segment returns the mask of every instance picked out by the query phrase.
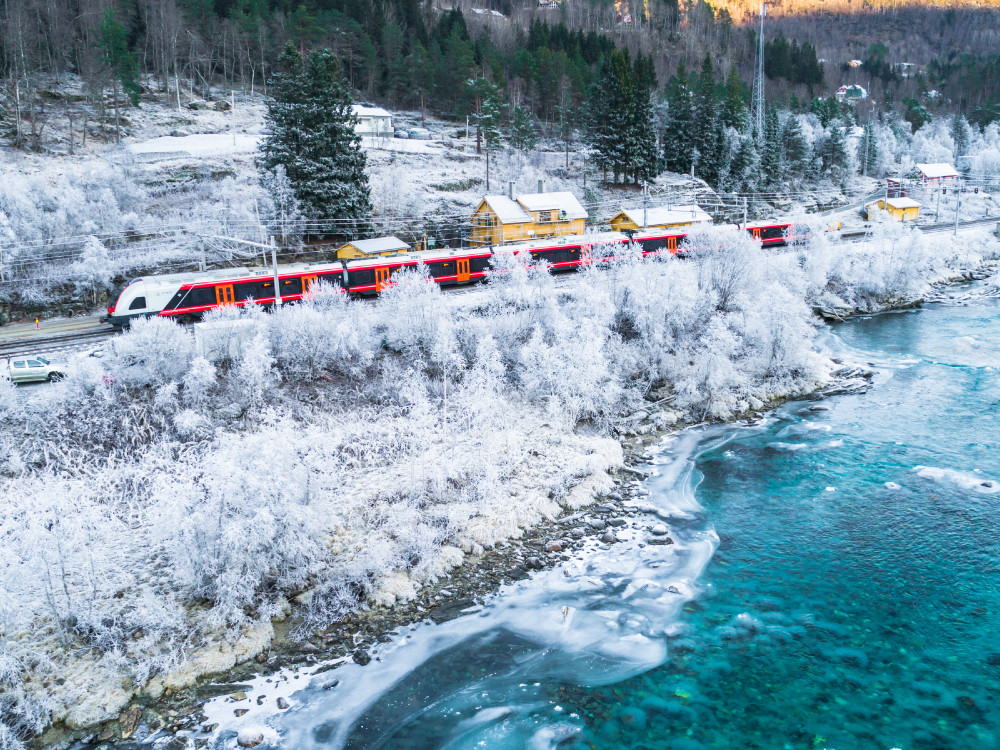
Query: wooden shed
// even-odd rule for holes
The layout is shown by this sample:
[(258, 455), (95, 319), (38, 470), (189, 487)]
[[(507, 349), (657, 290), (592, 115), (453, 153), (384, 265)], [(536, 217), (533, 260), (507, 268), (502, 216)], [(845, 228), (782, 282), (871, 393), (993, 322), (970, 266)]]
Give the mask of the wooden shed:
[(408, 244), (393, 236), (353, 241), (341, 246), (336, 253), (338, 259), (345, 260), (357, 258), (367, 258), (404, 252), (408, 252), (411, 248)]
[(913, 221), (918, 219), (920, 204), (907, 197), (896, 197), (892, 198), (881, 199), (866, 205), (869, 221), (878, 220), (881, 211), (885, 212), (896, 221)]
[(523, 194), (515, 198), (499, 195), (488, 195), (483, 198), (471, 217), (472, 229), (470, 243), (475, 246), (523, 241), (532, 239), (583, 233), (588, 214), (573, 194), (568, 192)]
[(624, 209), (608, 221), (613, 230), (620, 232), (645, 228), (664, 229), (690, 226), (694, 224), (712, 224), (712, 219), (710, 215), (696, 205), (663, 205), (653, 207)]

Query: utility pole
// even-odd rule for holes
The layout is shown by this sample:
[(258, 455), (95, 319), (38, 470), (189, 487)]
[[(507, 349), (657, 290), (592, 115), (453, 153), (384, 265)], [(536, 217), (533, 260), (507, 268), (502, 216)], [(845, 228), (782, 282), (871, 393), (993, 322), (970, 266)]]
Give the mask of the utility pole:
[(205, 244), (205, 240), (203, 236), (199, 241), (200, 257), (200, 271), (204, 273), (207, 269), (206, 260)]
[(937, 193), (937, 199), (935, 213), (935, 222), (937, 222), (939, 218), (940, 201), (941, 201), (942, 188), (939, 187)]
[(747, 197), (743, 197), (743, 224), (742, 229), (746, 232), (748, 221), (748, 201)]
[(647, 215), (647, 207), (649, 202), (649, 198), (648, 183), (643, 182), (643, 227), (644, 231), (648, 226)]
[(961, 204), (961, 193), (957, 191), (957, 202), (955, 216), (955, 222), (953, 235), (957, 236), (958, 227), (959, 223), (959, 215)]
[(277, 248), (273, 237), (272, 236), (270, 241), (271, 249), (271, 256), (274, 275), (274, 290), (275, 294), (274, 301), (275, 307), (279, 307), (281, 304), (279, 281), (279, 275), (276, 254)]

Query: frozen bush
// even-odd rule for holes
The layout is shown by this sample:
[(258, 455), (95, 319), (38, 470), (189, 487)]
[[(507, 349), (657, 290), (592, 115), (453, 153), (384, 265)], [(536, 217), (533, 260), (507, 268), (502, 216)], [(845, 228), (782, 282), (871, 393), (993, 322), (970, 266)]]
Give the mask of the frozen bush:
[(132, 387), (155, 386), (171, 381), (180, 381), (188, 368), (194, 352), (193, 338), (190, 332), (167, 318), (153, 317), (134, 320), (128, 331), (115, 339), (110, 350), (112, 355), (108, 360), (108, 371), (116, 385)]

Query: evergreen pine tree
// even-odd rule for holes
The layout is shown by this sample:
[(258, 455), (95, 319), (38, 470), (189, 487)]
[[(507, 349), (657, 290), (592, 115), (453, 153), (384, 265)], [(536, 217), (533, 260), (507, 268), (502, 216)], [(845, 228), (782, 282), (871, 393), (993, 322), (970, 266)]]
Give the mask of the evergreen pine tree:
[(493, 153), (499, 149), (501, 141), (501, 126), (503, 115), (503, 103), (498, 86), (484, 77), (467, 80), (465, 84), (466, 95), (470, 101), (469, 108), (471, 121), (477, 128), (477, 151), (481, 151), (483, 145), (489, 153)]
[(834, 120), (831, 125), (827, 136), (820, 151), (822, 174), (838, 182), (843, 179), (848, 163), (848, 157), (846, 147), (846, 139), (840, 121)]
[(748, 124), (748, 112), (743, 83), (739, 77), (734, 63), (730, 69), (725, 86), (725, 94), (721, 111), (721, 118), (724, 126), (743, 132)]
[(794, 176), (803, 176), (808, 166), (809, 154), (809, 148), (804, 136), (799, 118), (796, 114), (790, 114), (786, 122), (781, 136), (785, 167), (788, 173)]
[(367, 174), (365, 170), (366, 158), (360, 147), (360, 138), (356, 133), (347, 84), (337, 60), (329, 50), (312, 51), (304, 61), (290, 44), (281, 56), (279, 70), (272, 78), (266, 121), (269, 132), (262, 144), (259, 165), (262, 171), (273, 171), (281, 164), (305, 216), (313, 220), (340, 221), (353, 218), (353, 228), (359, 232), (367, 225), (364, 221), (372, 212)]
[(878, 145), (873, 126), (871, 122), (867, 122), (864, 126), (862, 136), (858, 144), (857, 158), (858, 166), (858, 170), (860, 174), (870, 176), (878, 176), (875, 174), (878, 162)]
[(511, 122), (510, 143), (513, 148), (526, 153), (533, 150), (538, 143), (533, 120), (527, 109), (519, 104), (515, 104), (512, 110)]
[(682, 60), (676, 74), (669, 79), (666, 92), (667, 104), (667, 122), (662, 135), (664, 162), (666, 169), (679, 173), (686, 173), (691, 170), (693, 145), (692, 140), (692, 124), (693, 120), (692, 95), (689, 85), (686, 69)]
[(616, 49), (604, 60), (597, 78), (592, 86), (588, 100), (587, 131), (588, 142), (595, 151), (595, 164), (606, 173), (610, 172), (616, 182), (631, 172), (631, 159), (634, 155), (636, 125), (634, 111), (634, 73), (628, 51)]
[(717, 184), (720, 169), (721, 153), (718, 149), (718, 100), (717, 87), (710, 55), (706, 54), (703, 61), (694, 92), (693, 102), (692, 144), (697, 153), (696, 173), (711, 184)]
[(754, 138), (748, 135), (737, 135), (739, 142), (730, 166), (727, 184), (728, 189), (733, 192), (753, 193), (758, 191), (760, 187), (760, 165), (758, 153)]
[(782, 175), (781, 152), (782, 141), (780, 124), (778, 118), (777, 111), (772, 107), (768, 107), (765, 118), (764, 137), (760, 158), (762, 183), (766, 186), (774, 186), (780, 183)]
[(634, 182), (638, 183), (654, 178), (659, 172), (659, 157), (653, 123), (652, 92), (656, 85), (656, 81), (652, 58), (648, 58), (639, 53), (636, 58), (633, 73), (633, 83), (630, 112), (629, 160)]
[(964, 115), (955, 115), (952, 120), (951, 133), (954, 145), (954, 155), (955, 159), (968, 153), (971, 139), (971, 129)]

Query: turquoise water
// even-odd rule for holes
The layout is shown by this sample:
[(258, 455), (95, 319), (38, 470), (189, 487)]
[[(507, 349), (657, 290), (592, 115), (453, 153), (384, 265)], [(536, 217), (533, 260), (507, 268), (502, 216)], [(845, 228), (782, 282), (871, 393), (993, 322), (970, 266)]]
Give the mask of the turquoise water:
[[(510, 588), (488, 608), (441, 626), (422, 625), (402, 634), (364, 669), (351, 664), (337, 671), (338, 688), (306, 690), (276, 725), (286, 747), (413, 748), (840, 748), (1000, 748), (1000, 430), (1000, 306), (984, 302), (966, 307), (931, 306), (919, 311), (852, 320), (833, 329), (829, 346), (879, 369), (875, 386), (867, 393), (789, 404), (758, 427), (720, 427), (687, 433), (664, 444), (653, 463), (657, 471), (619, 544), (605, 550), (595, 545), (581, 559)], [(677, 545), (649, 547), (649, 524), (667, 521)]]

